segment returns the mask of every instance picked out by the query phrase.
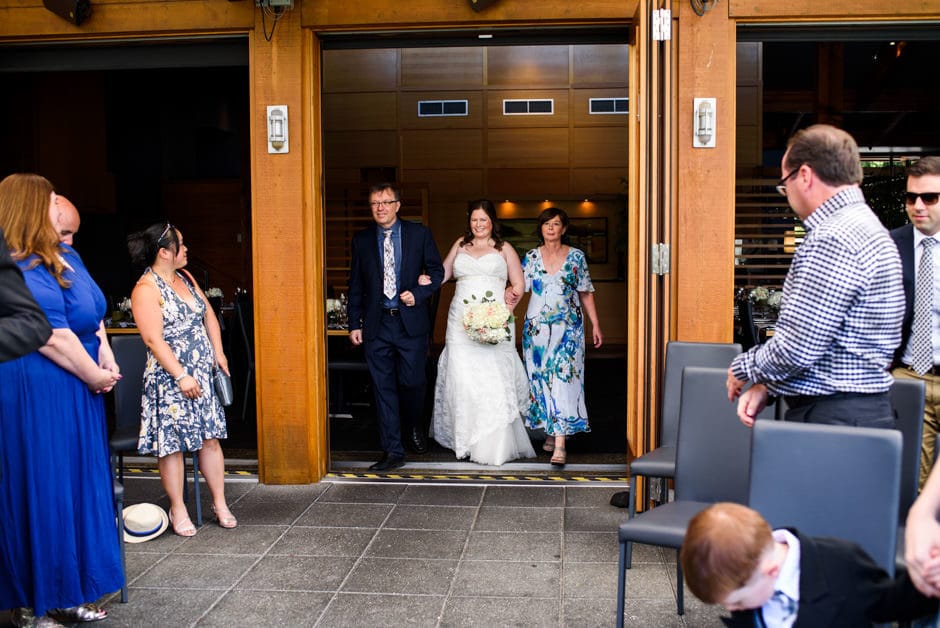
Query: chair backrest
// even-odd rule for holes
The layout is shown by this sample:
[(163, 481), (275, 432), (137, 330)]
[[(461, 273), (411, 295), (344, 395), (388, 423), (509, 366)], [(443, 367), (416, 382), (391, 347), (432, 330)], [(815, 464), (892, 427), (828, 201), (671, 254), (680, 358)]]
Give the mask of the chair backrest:
[(245, 352), (247, 364), (249, 369), (254, 368), (254, 335), (253, 312), (252, 302), (250, 296), (246, 293), (242, 292), (235, 295), (234, 302), (235, 312), (243, 342), (243, 348)]
[(897, 430), (775, 421), (761, 421), (754, 426), (750, 473), (749, 506), (760, 512), (773, 528), (792, 526), (809, 535), (842, 538), (859, 544), (880, 566), (893, 576), (898, 526), (897, 515), (899, 502), (902, 438)]
[(741, 345), (734, 343), (710, 343), (671, 341), (667, 344), (662, 394), (661, 415), (660, 446), (675, 446), (677, 442), (677, 434), (679, 419), (683, 369), (688, 366), (703, 367), (721, 367), (727, 369), (734, 357), (741, 352)]
[(115, 413), (116, 426), (133, 425), (139, 425), (140, 417), (143, 374), (146, 365), (147, 355), (147, 349), (139, 334), (128, 334), (111, 336), (111, 344), (115, 359), (121, 370), (122, 380), (114, 387)]
[(682, 378), (682, 394), (676, 456), (675, 488), (677, 500), (712, 502), (727, 501), (746, 503), (748, 483), (747, 476), (750, 459), (750, 429), (744, 426), (736, 416), (736, 404), (728, 401), (725, 386), (727, 370), (726, 364), (723, 368), (685, 367)]
[(918, 489), (923, 421), (925, 406), (925, 385), (923, 381), (912, 379), (896, 379), (890, 390), (893, 405), (896, 415), (896, 425), (902, 436), (902, 458), (899, 512), (899, 523), (904, 524), (908, 511), (916, 498)]

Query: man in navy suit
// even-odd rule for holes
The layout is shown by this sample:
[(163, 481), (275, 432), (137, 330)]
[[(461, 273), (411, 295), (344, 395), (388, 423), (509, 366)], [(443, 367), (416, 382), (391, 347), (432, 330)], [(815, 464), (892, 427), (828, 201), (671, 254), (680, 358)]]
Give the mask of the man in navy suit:
[[(921, 265), (927, 240), (937, 241), (940, 230), (940, 156), (929, 156), (921, 159), (908, 168), (905, 208), (911, 223), (892, 231), (891, 235), (897, 245), (902, 262), (903, 285), (905, 294), (905, 310), (902, 329), (902, 342), (895, 355), (893, 375), (897, 378), (919, 379), (925, 382), (926, 394), (920, 468), (920, 489), (924, 486), (933, 462), (936, 436), (940, 428), (940, 396), (935, 392), (940, 381), (940, 297), (936, 296), (940, 290), (940, 249), (934, 248), (930, 254), (932, 274), (921, 278)], [(924, 312), (930, 312), (923, 325), (928, 325), (932, 344), (925, 349), (933, 357), (915, 365), (915, 343), (912, 334), (915, 323), (915, 301), (925, 297)], [(925, 285), (930, 287), (924, 294), (918, 294)]]
[[(389, 470), (404, 466), (404, 456), (401, 431), (403, 413), (408, 434), (418, 449), (426, 442), (423, 423), (426, 376), (425, 369), (430, 327), (428, 301), (439, 288), (443, 278), (442, 262), (430, 231), (422, 225), (397, 219), (401, 203), (399, 190), (391, 184), (378, 184), (370, 189), (370, 205), (375, 224), (355, 234), (352, 241), (348, 305), (350, 340), (355, 345), (362, 344), (374, 387), (383, 456), (369, 470)], [(418, 285), (418, 277), (424, 273), (430, 277), (430, 285)]]

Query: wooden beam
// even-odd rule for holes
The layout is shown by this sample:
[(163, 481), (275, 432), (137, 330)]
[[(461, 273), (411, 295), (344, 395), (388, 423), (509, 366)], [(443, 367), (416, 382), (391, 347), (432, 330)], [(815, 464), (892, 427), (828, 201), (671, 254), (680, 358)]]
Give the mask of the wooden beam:
[(92, 15), (78, 27), (46, 9), (40, 0), (6, 0), (0, 4), (0, 41), (28, 40), (41, 38), (52, 40), (151, 36), (162, 35), (245, 32), (252, 28), (255, 14), (253, 1), (226, 2), (215, 0), (178, 0), (159, 2), (148, 1), (136, 2), (105, 0), (91, 0)]
[(543, 0), (538, 2), (511, 0), (502, 0), (480, 12), (473, 11), (469, 0), (409, 0), (391, 3), (387, 0), (361, 0), (353, 3), (348, 0), (317, 0), (302, 3), (303, 25), (318, 30), (347, 30), (351, 28), (366, 27), (370, 29), (445, 26), (449, 28), (484, 25), (503, 26), (537, 25), (542, 27), (558, 24), (622, 22), (635, 12), (638, 0), (583, 0), (577, 3), (566, 0)]
[(791, 0), (787, 2), (769, 2), (765, 0), (728, 0), (728, 14), (731, 18), (739, 20), (778, 21), (817, 21), (822, 19), (853, 20), (920, 20), (940, 18), (940, 4), (935, 0), (899, 0), (892, 2), (881, 0), (830, 0), (826, 2), (815, 0)]
[[(324, 325), (322, 279), (315, 279), (322, 268), (322, 254), (313, 242), (320, 232), (314, 225), (320, 206), (312, 204), (314, 168), (320, 167), (313, 154), (311, 91), (319, 78), (318, 66), (312, 65), (311, 38), (301, 30), (299, 12), (288, 12), (278, 23), (270, 41), (265, 40), (259, 12), (250, 39), (251, 102), (252, 244), (254, 275), (253, 296), (255, 332), (259, 475), (261, 482), (278, 484), (307, 483), (319, 480), (325, 469), (325, 459), (320, 455), (325, 411)], [(289, 154), (268, 154), (267, 145), (266, 106), (288, 105)], [(270, 36), (270, 19), (266, 25)]]

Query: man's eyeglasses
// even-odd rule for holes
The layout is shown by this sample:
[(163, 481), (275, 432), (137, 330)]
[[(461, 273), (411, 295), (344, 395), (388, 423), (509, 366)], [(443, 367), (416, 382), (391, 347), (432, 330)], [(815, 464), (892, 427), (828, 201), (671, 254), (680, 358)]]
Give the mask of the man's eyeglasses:
[(172, 224), (168, 222), (165, 229), (163, 231), (159, 237), (157, 241), (158, 245), (161, 243), (168, 234), (171, 229), (173, 228)]
[(940, 193), (936, 192), (921, 193), (907, 192), (905, 194), (905, 201), (907, 205), (915, 205), (919, 197), (923, 201), (924, 205), (928, 206), (936, 204), (940, 198)]
[(801, 167), (799, 166), (791, 171), (791, 172), (780, 180), (775, 186), (776, 191), (782, 196), (786, 196), (786, 182), (798, 173)]
[(396, 199), (394, 200), (387, 200), (370, 202), (370, 207), (375, 209), (381, 206), (387, 208), (391, 207), (395, 203), (400, 202)]

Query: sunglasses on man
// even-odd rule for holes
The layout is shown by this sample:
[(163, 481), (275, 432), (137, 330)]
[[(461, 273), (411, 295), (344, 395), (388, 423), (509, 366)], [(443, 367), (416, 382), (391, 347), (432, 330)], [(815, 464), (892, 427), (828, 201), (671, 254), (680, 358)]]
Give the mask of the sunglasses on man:
[(927, 207), (936, 204), (940, 198), (940, 193), (936, 192), (919, 193), (909, 192), (905, 192), (905, 201), (907, 205), (915, 205), (919, 197)]

